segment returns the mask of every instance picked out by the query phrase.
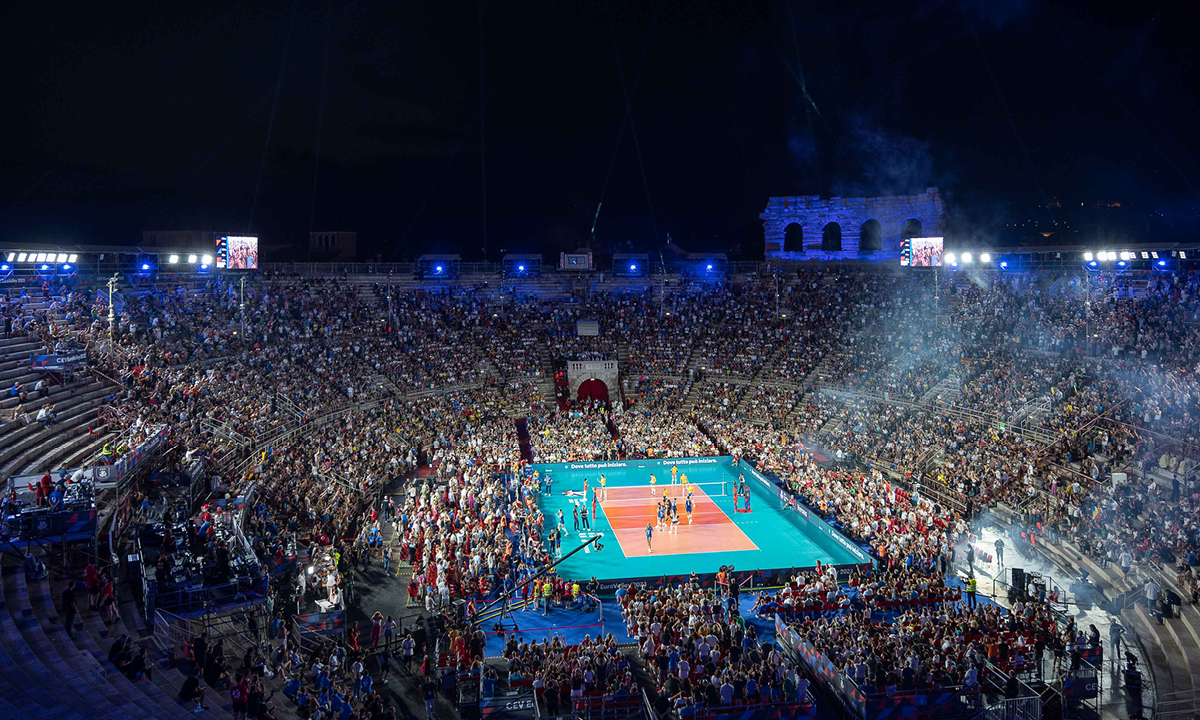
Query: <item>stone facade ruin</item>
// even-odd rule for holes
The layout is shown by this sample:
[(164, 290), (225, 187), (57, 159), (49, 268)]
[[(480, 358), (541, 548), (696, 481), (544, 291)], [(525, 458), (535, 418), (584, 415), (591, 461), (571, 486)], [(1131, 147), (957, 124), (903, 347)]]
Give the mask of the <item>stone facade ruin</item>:
[(934, 187), (919, 195), (858, 198), (808, 196), (772, 197), (760, 217), (764, 226), (765, 254), (766, 259), (801, 260), (846, 260), (860, 259), (880, 261), (898, 260), (901, 238), (940, 236), (944, 235), (944, 207), (938, 189)]

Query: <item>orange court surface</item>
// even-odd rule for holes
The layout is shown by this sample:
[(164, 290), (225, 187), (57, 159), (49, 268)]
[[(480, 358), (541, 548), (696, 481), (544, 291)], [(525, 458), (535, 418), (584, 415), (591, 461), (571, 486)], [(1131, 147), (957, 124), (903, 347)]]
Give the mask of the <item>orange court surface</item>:
[[(608, 487), (606, 499), (599, 504), (624, 555), (629, 558), (652, 556), (755, 550), (760, 549), (705, 492), (702, 487), (696, 487), (692, 499), (693, 504), (692, 523), (688, 524), (681, 485), (662, 485), (662, 489), (671, 488), (671, 497), (677, 504), (680, 521), (677, 534), (670, 532), (671, 524), (668, 518), (666, 531), (659, 531), (657, 523), (657, 503), (662, 495), (650, 496), (649, 486)], [(652, 546), (653, 553), (648, 552), (645, 531), (648, 522), (653, 528)]]

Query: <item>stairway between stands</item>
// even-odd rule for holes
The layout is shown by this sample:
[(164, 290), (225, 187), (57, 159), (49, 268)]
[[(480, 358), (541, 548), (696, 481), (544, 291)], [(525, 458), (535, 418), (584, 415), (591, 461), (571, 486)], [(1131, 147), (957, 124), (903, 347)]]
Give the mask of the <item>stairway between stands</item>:
[(532, 462), (533, 458), (530, 437), (526, 418), (517, 418), (515, 423), (521, 458), (526, 462)]

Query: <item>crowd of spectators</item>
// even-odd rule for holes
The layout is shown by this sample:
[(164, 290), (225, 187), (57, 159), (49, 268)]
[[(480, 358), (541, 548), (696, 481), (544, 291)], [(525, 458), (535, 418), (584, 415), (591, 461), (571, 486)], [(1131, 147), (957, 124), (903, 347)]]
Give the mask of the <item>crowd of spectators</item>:
[[(915, 280), (837, 269), (782, 274), (737, 284), (556, 299), (496, 298), (474, 290), (368, 293), (343, 280), (259, 276), (242, 290), (218, 277), (199, 283), (143, 284), (122, 296), (114, 347), (107, 348), (107, 296), (86, 287), (46, 288), (4, 298), (5, 327), (96, 346), (91, 368), (121, 384), (116, 402), (134, 433), (166, 423), (181, 450), (225, 467), (228, 458), (253, 460), (223, 488), (234, 498), (253, 483), (259, 498), (246, 524), (258, 560), (282, 573), (276, 586), (302, 598), (353, 602), (356, 559), (381, 556), (380, 539), (392, 524), (399, 559), (413, 567), (412, 600), (435, 612), (459, 598), (489, 597), (532, 576), (555, 553), (555, 522), (543, 518), (535, 500), (547, 482), (522, 470), (522, 462), (735, 454), (752, 460), (882, 558), (883, 574), (828, 589), (818, 575), (797, 577), (782, 602), (809, 609), (820, 599), (843, 613), (806, 618), (799, 631), (861, 684), (898, 690), (942, 683), (970, 684), (983, 658), (1009, 661), (1057, 635), (1039, 603), (1012, 612), (951, 606), (940, 576), (977, 509), (998, 501), (1020, 504), (1104, 562), (1149, 558), (1191, 566), (1196, 556), (1200, 495), (1185, 462), (1164, 470), (1153, 433), (1190, 442), (1200, 437), (1195, 322), (1200, 282), (1194, 275), (1155, 276), (1136, 288), (1123, 278), (1021, 275), (947, 283), (940, 299)], [(796, 672), (710, 591), (683, 586), (624, 594), (625, 616), (661, 691), (678, 707), (798, 697)], [(550, 698), (633, 692), (625, 670), (606, 638), (571, 649), (550, 642), (510, 648), (510, 660)], [(537, 380), (547, 359), (614, 359), (627, 349), (630, 397), (580, 402), (565, 410), (544, 402)], [(370, 502), (373, 490), (426, 468), (393, 507)], [(872, 622), (884, 601), (930, 600), (872, 633)], [(287, 559), (298, 554), (330, 563), (319, 591)], [(328, 689), (311, 658), (293, 695)], [(802, 443), (815, 439), (849, 463), (832, 469)], [(530, 455), (524, 458), (511, 415), (527, 416)], [(826, 392), (803, 393), (800, 386), (819, 366)], [(921, 493), (922, 483), (960, 499), (953, 507)], [(580, 320), (598, 320), (600, 336), (578, 336)], [(1109, 470), (1140, 468), (1123, 483), (1108, 482)], [(955, 389), (927, 403), (931, 390), (946, 382)], [(26, 309), (40, 295), (48, 310)], [(690, 363), (705, 371), (685, 378)]]

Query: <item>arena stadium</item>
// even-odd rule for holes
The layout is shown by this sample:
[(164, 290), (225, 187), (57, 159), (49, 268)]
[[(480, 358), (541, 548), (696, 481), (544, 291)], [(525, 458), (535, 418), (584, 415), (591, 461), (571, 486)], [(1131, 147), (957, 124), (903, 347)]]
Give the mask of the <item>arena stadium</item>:
[(649, 263), (644, 277), (544, 265), (536, 277), (508, 275), (503, 264), (265, 265), (255, 270), (207, 268), (203, 251), (134, 256), (77, 249), (11, 249), (4, 289), (4, 608), (0, 616), (10, 709), (40, 702), (33, 684), (72, 679), (50, 703), (95, 718), (238, 713), (218, 692), (241, 681), (281, 718), (332, 702), (364, 702), (372, 682), (412, 695), (433, 682), (438, 716), (646, 717), (662, 699), (705, 716), (975, 716), (985, 712), (1100, 712), (1126, 702), (1130, 686), (1167, 702), (1191, 680), (1181, 658), (1194, 657), (1196, 459), (1192, 451), (1197, 277), (1182, 249), (1100, 252), (1102, 261), (998, 253), (920, 269), (893, 262), (789, 261), (663, 266)]
[(150, 2), (112, 4), (11, 3), (5, 10), (6, 107), (0, 170), (0, 661), (0, 720), (1200, 720), (1200, 148), (1195, 130), (1200, 52), (1184, 4), (1021, 1), (801, 3), (788, 0), (606, 0), (582, 3)]

